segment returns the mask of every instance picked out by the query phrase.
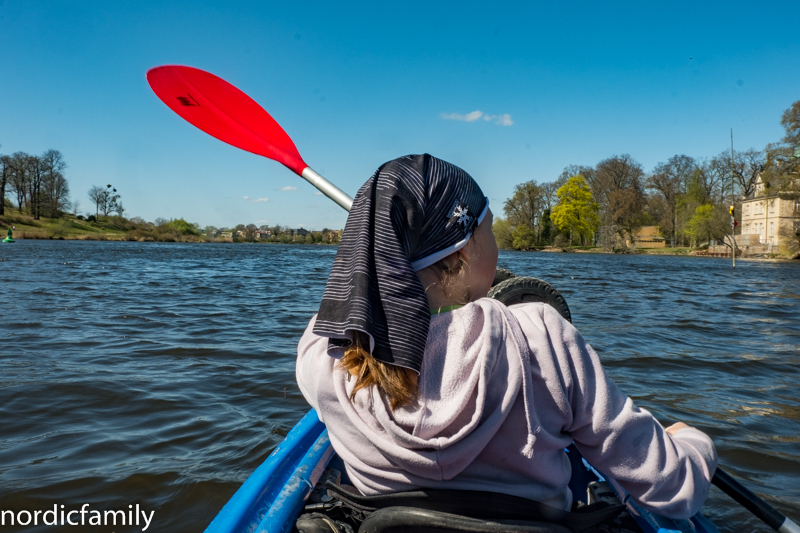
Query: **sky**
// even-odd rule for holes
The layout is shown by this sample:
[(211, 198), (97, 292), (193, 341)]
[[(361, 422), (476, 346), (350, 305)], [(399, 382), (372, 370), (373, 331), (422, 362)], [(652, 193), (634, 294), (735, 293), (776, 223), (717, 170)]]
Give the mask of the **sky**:
[(161, 2), (0, 0), (0, 153), (61, 151), (68, 165), (65, 175), (84, 214), (95, 211), (86, 193), (94, 184), (116, 186), (129, 217), (177, 219), (220, 227), (252, 223), (317, 229), (343, 227), (347, 213), (281, 164), (222, 143), (188, 124), (166, 107), (147, 86), (145, 71), (157, 65), (178, 64), (205, 69), (237, 86), (263, 106), (290, 135), (307, 164), (352, 196), (380, 164), (405, 154), (428, 153), (462, 167), (479, 182), (497, 215), (517, 183), (553, 181), (570, 164), (593, 165), (615, 154), (629, 154), (648, 170), (678, 153), (707, 159), (729, 149), (731, 127), (735, 149), (761, 148), (782, 138), (781, 113), (800, 98), (800, 40), (794, 24), (800, 19), (800, 2), (431, 2), (230, 2), (202, 0)]

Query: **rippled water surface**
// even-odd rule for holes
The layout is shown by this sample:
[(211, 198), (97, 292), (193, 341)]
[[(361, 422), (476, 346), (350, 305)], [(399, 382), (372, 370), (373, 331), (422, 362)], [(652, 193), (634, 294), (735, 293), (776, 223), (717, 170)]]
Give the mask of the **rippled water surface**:
[[(195, 532), (202, 529), (308, 408), (294, 381), (295, 344), (318, 305), (336, 248), (311, 246), (20, 241), (0, 248), (0, 509), (52, 509), (54, 503), (73, 509), (88, 501), (94, 509), (127, 509), (130, 503), (155, 512), (150, 531)], [(711, 434), (727, 470), (783, 512), (800, 520), (800, 269), (799, 263), (740, 261), (734, 271), (727, 259), (501, 252), (500, 266), (552, 282), (567, 299), (576, 325), (598, 352), (615, 381), (632, 397), (666, 423), (681, 419)], [(703, 512), (727, 531), (770, 531), (714, 488)], [(69, 531), (77, 528), (41, 527), (25, 531)]]

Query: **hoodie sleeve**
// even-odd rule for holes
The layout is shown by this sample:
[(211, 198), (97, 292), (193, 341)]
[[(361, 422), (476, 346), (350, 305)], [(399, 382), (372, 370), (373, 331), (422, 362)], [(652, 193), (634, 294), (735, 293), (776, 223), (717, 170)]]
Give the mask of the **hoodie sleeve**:
[[(316, 319), (316, 314), (311, 320), (298, 345), (298, 356), (296, 366), (296, 379), (301, 392), (311, 407), (315, 409), (322, 422), (322, 416), (319, 406), (319, 378), (324, 377), (329, 377), (330, 371), (331, 358), (327, 355), (327, 338), (320, 337), (313, 333), (313, 329)], [(323, 369), (324, 364), (328, 366)]]
[(670, 518), (683, 519), (691, 517), (699, 511), (707, 496), (717, 461), (716, 451), (710, 438), (697, 429), (682, 429), (671, 437), (649, 412), (636, 406), (606, 374), (597, 355), (574, 327), (549, 306), (543, 305), (541, 319), (550, 340), (552, 352), (558, 360), (573, 418), (564, 430), (571, 435), (582, 454), (597, 469), (620, 484), (638, 502), (647, 509)]

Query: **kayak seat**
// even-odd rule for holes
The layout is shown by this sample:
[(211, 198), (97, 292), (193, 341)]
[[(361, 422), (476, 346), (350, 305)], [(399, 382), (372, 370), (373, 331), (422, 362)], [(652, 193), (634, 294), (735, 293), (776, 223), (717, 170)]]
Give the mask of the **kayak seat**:
[(374, 512), (367, 516), (358, 529), (358, 533), (507, 533), (572, 533), (572, 530), (564, 526), (550, 522), (515, 520), (484, 520), (448, 513), (411, 507), (403, 507), (397, 506), (384, 508)]
[(562, 533), (583, 531), (601, 522), (612, 520), (625, 508), (622, 504), (601, 500), (569, 512), (525, 498), (487, 491), (424, 489), (371, 496), (365, 496), (349, 485), (340, 485), (329, 479), (325, 485), (327, 495), (326, 502), (305, 507), (310, 511), (333, 505), (340, 506), (356, 522), (361, 522), (365, 532), (435, 531), (439, 532), (454, 531), (506, 531)]

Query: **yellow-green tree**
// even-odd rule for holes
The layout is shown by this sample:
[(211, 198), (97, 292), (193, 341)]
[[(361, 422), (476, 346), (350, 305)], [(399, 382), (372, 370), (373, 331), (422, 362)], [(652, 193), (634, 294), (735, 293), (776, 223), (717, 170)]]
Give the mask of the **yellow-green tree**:
[(570, 231), (570, 242), (574, 242), (575, 235), (580, 237), (581, 244), (585, 244), (591, 237), (598, 225), (598, 217), (599, 205), (594, 200), (586, 179), (580, 175), (572, 176), (557, 192), (558, 203), (552, 210), (551, 218), (556, 226), (563, 231)]
[(712, 239), (724, 240), (730, 231), (729, 220), (728, 214), (723, 206), (717, 206), (710, 204), (705, 204), (697, 207), (692, 217), (688, 222), (686, 226), (686, 233), (695, 243), (699, 243), (703, 238), (709, 241)]

